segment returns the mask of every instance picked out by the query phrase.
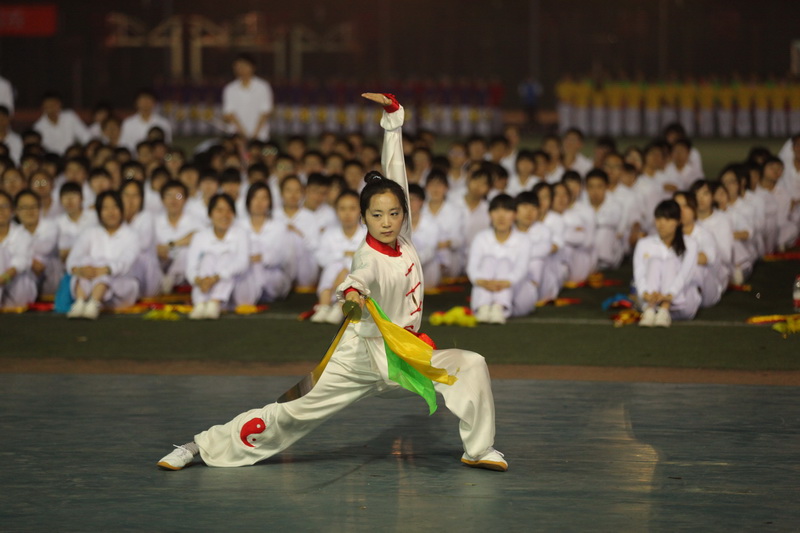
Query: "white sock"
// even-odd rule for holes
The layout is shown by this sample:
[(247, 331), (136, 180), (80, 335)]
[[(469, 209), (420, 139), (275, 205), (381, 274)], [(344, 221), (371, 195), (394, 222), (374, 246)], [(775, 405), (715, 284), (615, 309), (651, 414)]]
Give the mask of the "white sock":
[(195, 456), (199, 454), (199, 448), (195, 442), (193, 441), (192, 441), (181, 446), (183, 447), (183, 448), (191, 452)]

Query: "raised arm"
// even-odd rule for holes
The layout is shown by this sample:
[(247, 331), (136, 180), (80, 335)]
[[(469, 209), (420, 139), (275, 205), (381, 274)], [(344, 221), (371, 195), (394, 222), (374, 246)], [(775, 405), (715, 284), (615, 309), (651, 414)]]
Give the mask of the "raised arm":
[[(404, 109), (392, 94), (370, 93), (363, 93), (362, 97), (380, 104), (385, 108), (381, 121), (381, 125), (384, 129), (384, 137), (381, 160), (384, 175), (402, 186), (406, 197), (406, 205), (410, 205), (402, 139), (402, 127), (404, 120)], [(401, 234), (406, 240), (411, 240), (411, 224), (410, 215), (405, 218)]]

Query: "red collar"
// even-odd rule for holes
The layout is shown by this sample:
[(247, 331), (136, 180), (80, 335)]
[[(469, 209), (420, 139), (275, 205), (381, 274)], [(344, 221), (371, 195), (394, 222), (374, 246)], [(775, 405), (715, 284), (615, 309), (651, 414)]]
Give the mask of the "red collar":
[(368, 233), (366, 237), (366, 241), (369, 246), (378, 252), (391, 257), (398, 257), (402, 255), (400, 251), (399, 243), (397, 240), (395, 244), (396, 248), (392, 248), (392, 247), (375, 239), (372, 235)]

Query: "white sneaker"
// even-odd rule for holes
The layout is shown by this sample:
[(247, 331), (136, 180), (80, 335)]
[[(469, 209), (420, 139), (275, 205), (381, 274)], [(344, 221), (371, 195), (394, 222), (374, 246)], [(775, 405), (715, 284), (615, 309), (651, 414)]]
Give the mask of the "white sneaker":
[(100, 313), (101, 308), (101, 304), (96, 300), (92, 299), (85, 303), (82, 316), (88, 319), (93, 320), (97, 319)]
[(656, 312), (653, 325), (657, 327), (670, 327), (672, 322), (670, 313), (668, 309), (662, 307)]
[(508, 464), (502, 453), (489, 446), (486, 452), (479, 457), (474, 458), (465, 453), (462, 456), (461, 461), (466, 465), (473, 467), (505, 472), (508, 468)]
[(329, 305), (329, 311), (326, 318), (328, 323), (335, 324), (339, 324), (343, 321), (344, 317), (341, 306), (336, 304)]
[(319, 304), (315, 306), (314, 313), (310, 319), (311, 322), (316, 323), (327, 323), (330, 310), (330, 306), (326, 305)]
[(743, 285), (745, 281), (742, 269), (739, 267), (735, 267), (731, 277), (731, 281), (733, 285), (739, 286)]
[(221, 310), (219, 301), (211, 300), (205, 303), (205, 311), (204, 318), (215, 320), (219, 318)]
[(199, 320), (205, 318), (206, 310), (206, 306), (207, 302), (201, 302), (193, 305), (192, 311), (188, 314), (189, 319), (195, 320)]
[(66, 314), (67, 318), (71, 319), (78, 318), (82, 318), (84, 314), (84, 311), (86, 303), (83, 299), (77, 299)]
[(194, 458), (194, 454), (183, 446), (174, 445), (176, 449), (161, 459), (157, 464), (159, 467), (170, 470), (176, 471), (182, 469), (192, 462)]
[(495, 324), (499, 324), (501, 325), (506, 323), (506, 319), (504, 310), (501, 304), (495, 304), (490, 308), (489, 315), (489, 322)]
[(641, 327), (654, 327), (655, 323), (656, 315), (656, 311), (651, 307), (647, 307), (642, 313), (638, 325)]
[(477, 321), (481, 323), (489, 323), (490, 321), (491, 310), (491, 306), (486, 305), (478, 308), (475, 314)]

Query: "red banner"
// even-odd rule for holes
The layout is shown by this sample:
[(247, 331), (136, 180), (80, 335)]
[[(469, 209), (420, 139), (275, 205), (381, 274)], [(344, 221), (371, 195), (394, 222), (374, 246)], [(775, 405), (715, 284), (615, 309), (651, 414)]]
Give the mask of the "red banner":
[(0, 36), (41, 37), (47, 37), (55, 35), (57, 30), (57, 9), (55, 4), (40, 4), (38, 5), (0, 5)]

